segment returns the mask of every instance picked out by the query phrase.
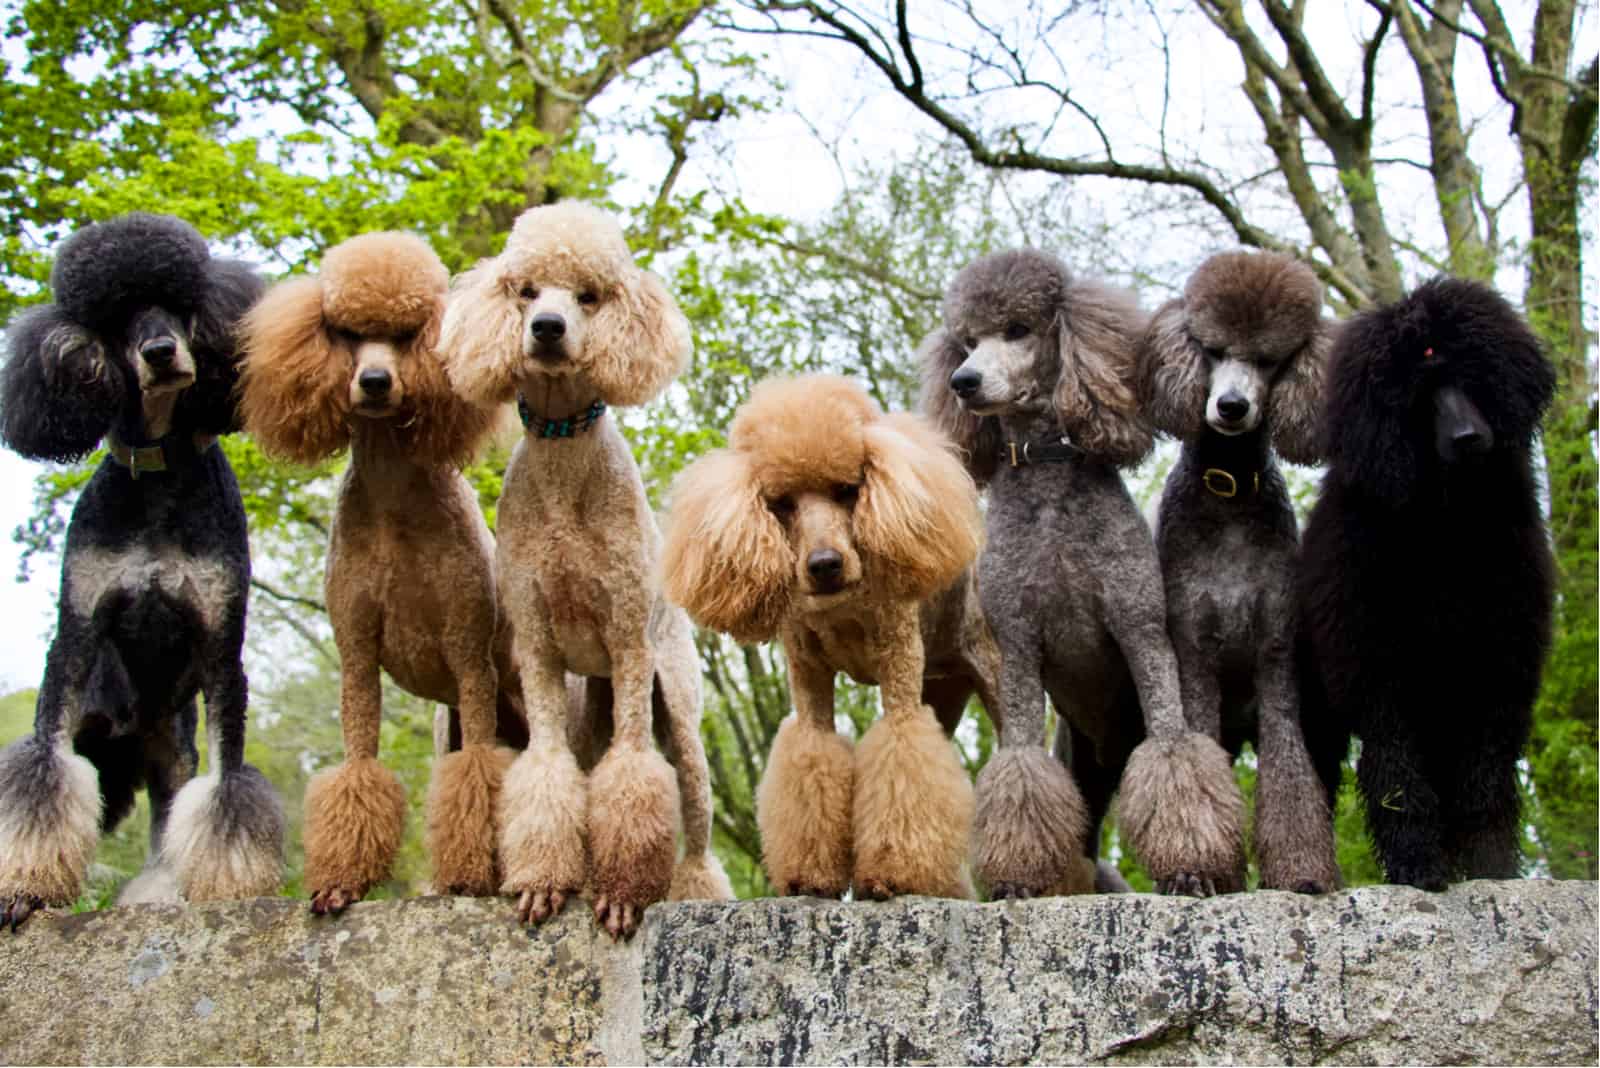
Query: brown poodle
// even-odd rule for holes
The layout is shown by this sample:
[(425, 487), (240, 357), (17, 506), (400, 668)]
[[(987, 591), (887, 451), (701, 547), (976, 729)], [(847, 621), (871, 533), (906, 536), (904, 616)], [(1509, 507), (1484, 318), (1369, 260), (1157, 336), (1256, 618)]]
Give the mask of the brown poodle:
[(434, 348), (448, 288), (448, 272), (424, 241), (404, 233), (373, 233), (348, 240), (326, 253), (320, 276), (281, 282), (254, 308), (246, 323), (247, 361), (241, 384), (244, 422), (264, 452), (310, 466), (349, 447), (352, 457), (341, 486), (327, 557), (326, 599), (342, 666), (341, 713), (346, 762), (315, 775), (306, 789), (305, 878), (315, 913), (339, 912), (387, 876), (400, 841), (405, 805), (401, 784), (378, 760), (381, 668), (412, 694), (451, 706), (459, 713), (464, 749), (436, 761), (428, 802), (428, 841), (438, 890), (483, 895), (499, 888), (494, 812), (509, 752), (495, 747), (497, 730), (514, 742), (527, 735), (513, 693), (498, 686), (497, 656), (493, 542), (473, 490), (459, 471), (495, 423), (495, 409), (467, 402), (453, 392)]
[[(759, 384), (732, 423), (729, 448), (704, 456), (682, 474), (675, 489), (664, 562), (667, 593), (700, 623), (746, 642), (782, 639), (797, 713), (778, 732), (757, 796), (767, 877), (780, 894), (840, 895), (853, 884), (858, 896), (879, 898), (901, 893), (970, 897), (964, 869), (973, 811), (972, 786), (931, 709), (923, 703), (930, 677), (952, 674), (994, 679), (999, 657), (965, 579), (982, 540), (976, 489), (946, 438), (913, 414), (884, 415), (862, 388), (840, 377), (812, 376)], [(838, 671), (880, 687), (884, 714), (854, 750), (834, 729), (834, 677)]]
[[(633, 932), (647, 905), (665, 898), (731, 898), (731, 888), (710, 849), (710, 782), (700, 735), (700, 668), (688, 618), (665, 603), (654, 584), (659, 537), (637, 466), (607, 406), (641, 405), (662, 391), (685, 365), (691, 349), (688, 325), (657, 277), (636, 267), (617, 223), (586, 204), (563, 203), (529, 210), (516, 221), (504, 252), (459, 277), (445, 316), (440, 345), (454, 387), (480, 404), (516, 400), (527, 432), (510, 460), (499, 505), (498, 581), (510, 623), (532, 738), (508, 774), (500, 808), (503, 891), (519, 895), (518, 915), (534, 923), (558, 912), (566, 898), (591, 883), (596, 917), (616, 938)], [(569, 742), (566, 671), (591, 679), (586, 722), (574, 724)], [(680, 797), (686, 854), (674, 871)], [(678, 777), (651, 745), (652, 725)]]

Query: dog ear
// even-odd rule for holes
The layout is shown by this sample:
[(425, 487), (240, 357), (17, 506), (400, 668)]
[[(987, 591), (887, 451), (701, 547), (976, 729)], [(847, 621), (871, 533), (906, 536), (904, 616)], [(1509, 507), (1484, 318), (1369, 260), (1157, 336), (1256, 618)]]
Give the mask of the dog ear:
[(1330, 467), (1330, 475), (1351, 486), (1395, 504), (1405, 503), (1416, 480), (1419, 465), (1414, 443), (1409, 438), (1411, 388), (1392, 378), (1388, 365), (1393, 340), (1385, 308), (1356, 315), (1339, 329), (1328, 358), (1326, 403), (1321, 429), (1323, 453)]
[(963, 406), (949, 384), (950, 375), (967, 359), (966, 350), (949, 331), (942, 327), (937, 329), (924, 340), (916, 355), (922, 378), (919, 408), (953, 444), (964, 461), (967, 469), (979, 485), (987, 484), (998, 464), (1001, 450), (1001, 432), (996, 418), (975, 416)]
[(1181, 440), (1197, 436), (1204, 428), (1204, 411), (1209, 398), (1209, 372), (1202, 348), (1189, 333), (1183, 300), (1173, 300), (1164, 305), (1151, 320), (1140, 342), (1138, 371), (1139, 393), (1147, 417), (1155, 428)]
[(1328, 359), (1338, 327), (1332, 321), (1322, 320), (1306, 345), (1289, 360), (1287, 366), (1281, 369), (1271, 388), (1268, 412), (1273, 447), (1286, 461), (1298, 464), (1316, 464), (1322, 461), (1323, 436), (1322, 425), (1326, 386)]
[(1144, 331), (1144, 318), (1130, 295), (1093, 283), (1069, 280), (1056, 320), (1061, 365), (1052, 402), (1063, 427), (1078, 446), (1119, 467), (1136, 465), (1153, 446), (1153, 435), (1142, 419), (1133, 382), (1137, 372), (1138, 342)]
[(704, 455), (679, 474), (672, 491), (661, 565), (664, 592), (670, 601), (682, 606), (699, 625), (729, 634), (744, 644), (771, 640), (786, 613), (796, 563), (784, 530), (766, 506), (747, 455), (723, 448)]
[(25, 310), (4, 333), (9, 353), (0, 378), (0, 438), (9, 448), (30, 459), (63, 462), (77, 461), (93, 450), (109, 428), (125, 396), (124, 377), (110, 365), (102, 339), (69, 318), (57, 305), (44, 305)]
[(269, 455), (307, 466), (318, 463), (349, 445), (349, 384), (354, 362), (333, 346), (323, 318), (322, 285), (317, 278), (299, 278), (277, 284), (251, 309), (242, 326), (245, 360), (239, 387), (242, 422), (263, 451)]
[(523, 310), (518, 296), (502, 276), (499, 259), (487, 259), (454, 280), (444, 313), (437, 346), (452, 387), (471, 403), (487, 406), (508, 402), (516, 395), (516, 369), (523, 357)]
[(602, 399), (613, 406), (642, 405), (657, 395), (686, 367), (693, 349), (689, 324), (659, 278), (651, 272), (635, 269), (620, 289), (601, 301), (589, 323), (584, 345), (590, 358), (588, 372)]
[(413, 456), (428, 462), (445, 462), (460, 466), (470, 463), (498, 418), (498, 406), (474, 405), (455, 392), (437, 351), (440, 317), (436, 314), (416, 335), (401, 355), (400, 364), (405, 396), (413, 414), (400, 431), (407, 451)]
[(204, 290), (192, 322), (191, 346), (196, 366), (196, 381), (182, 393), (179, 401), (180, 419), (185, 425), (206, 433), (221, 434), (239, 430), (242, 422), (236, 406), (238, 380), (243, 357), (242, 319), (263, 293), (265, 284), (253, 266), (239, 260), (208, 258), (204, 268)]
[(978, 509), (976, 487), (956, 457), (953, 443), (914, 414), (896, 413), (868, 424), (862, 433), (866, 452), (864, 482), (853, 514), (856, 543), (875, 561), (883, 562), (883, 574), (877, 577), (899, 596), (920, 600), (948, 587), (974, 561), (981, 543), (982, 524)]

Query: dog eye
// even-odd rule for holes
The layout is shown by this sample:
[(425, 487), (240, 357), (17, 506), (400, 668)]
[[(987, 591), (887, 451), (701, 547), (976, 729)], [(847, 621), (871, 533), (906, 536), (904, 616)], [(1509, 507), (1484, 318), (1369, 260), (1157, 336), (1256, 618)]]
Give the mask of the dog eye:
[(1029, 333), (1029, 328), (1024, 324), (1017, 322), (1011, 322), (1006, 325), (1003, 332), (1006, 340), (1015, 341), (1027, 336)]
[(536, 286), (529, 284), (525, 284), (520, 289), (519, 294), (522, 299), (530, 301), (537, 299), (539, 295), (539, 290)]
[(853, 507), (859, 497), (860, 487), (853, 484), (841, 483), (834, 486), (832, 490), (832, 500), (846, 507)]
[(786, 520), (793, 515), (795, 508), (795, 503), (792, 497), (786, 495), (775, 498), (770, 498), (765, 502), (768, 509), (778, 520)]
[(970, 336), (965, 336), (960, 339), (961, 346), (969, 352), (975, 350), (977, 343), (976, 339)]
[(595, 292), (588, 290), (584, 290), (577, 295), (577, 302), (581, 305), (594, 305), (599, 298)]

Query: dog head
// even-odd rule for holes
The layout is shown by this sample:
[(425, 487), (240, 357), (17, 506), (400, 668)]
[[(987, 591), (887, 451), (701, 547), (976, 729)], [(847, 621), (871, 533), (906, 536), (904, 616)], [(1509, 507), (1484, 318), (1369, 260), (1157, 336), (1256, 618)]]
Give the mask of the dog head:
[(81, 228), (63, 242), (50, 275), (54, 302), (24, 311), (5, 333), (10, 351), (0, 383), (0, 438), (21, 455), (66, 462), (87, 455), (111, 429), (130, 442), (156, 440), (175, 430), (217, 435), (237, 429), (237, 415), (232, 395), (238, 373), (237, 321), (262, 291), (255, 269), (241, 262), (211, 257), (203, 238), (191, 225), (170, 216), (133, 213)]
[(733, 420), (728, 448), (707, 454), (682, 472), (674, 488), (663, 559), (665, 592), (701, 624), (750, 642), (769, 639), (787, 614), (824, 612), (862, 600), (920, 600), (948, 586), (975, 558), (982, 535), (975, 486), (955, 456), (951, 442), (914, 414), (884, 415), (863, 389), (842, 377), (819, 375), (761, 382)]
[(574, 201), (527, 210), (516, 222), (502, 254), (481, 263), (458, 279), (444, 319), (441, 343), (452, 381), (469, 397), (485, 402), (509, 401), (522, 384), (543, 377), (578, 377), (610, 406), (641, 405), (661, 392), (686, 365), (692, 349), (688, 324), (658, 277), (635, 266), (618, 223), (597, 209)]
[(448, 272), (426, 242), (408, 233), (384, 232), (351, 238), (326, 252), (319, 275), (280, 283), (251, 311), (244, 330), (248, 354), (241, 390), (246, 424), (265, 452), (302, 464), (314, 464), (346, 447), (360, 420), (390, 425), (403, 449), (421, 460), (462, 463), (468, 461), (495, 419), (492, 409), (468, 403), (453, 392), (435, 349), (448, 285)]
[(1422, 285), (1400, 301), (1355, 315), (1341, 330), (1330, 357), (1325, 443), (1332, 476), (1396, 504), (1407, 501), (1420, 481), (1445, 470), (1470, 468), (1496, 453), (1526, 448), (1554, 394), (1556, 375), (1528, 324), (1498, 292), (1481, 283), (1442, 276)]
[(1053, 412), (1061, 427), (1079, 447), (1119, 466), (1135, 464), (1151, 449), (1152, 436), (1140, 417), (1131, 381), (1137, 341), (1145, 319), (1130, 296), (1109, 288), (1075, 279), (1057, 259), (1036, 250), (1013, 250), (985, 256), (964, 268), (952, 283), (943, 304), (943, 326), (925, 341), (918, 354), (923, 376), (922, 408), (961, 446), (975, 475), (985, 479), (997, 464), (1000, 439), (997, 417)]
[(1293, 463), (1315, 463), (1321, 459), (1319, 428), (1327, 357), (1334, 331), (1321, 317), (1322, 288), (1309, 266), (1278, 253), (1229, 252), (1211, 256), (1191, 275), (1182, 298), (1166, 303), (1151, 321), (1140, 349), (1140, 391), (1147, 415), (1158, 428), (1180, 438), (1194, 438), (1206, 427), (1229, 436), (1253, 432), (1266, 423), (1277, 451)]

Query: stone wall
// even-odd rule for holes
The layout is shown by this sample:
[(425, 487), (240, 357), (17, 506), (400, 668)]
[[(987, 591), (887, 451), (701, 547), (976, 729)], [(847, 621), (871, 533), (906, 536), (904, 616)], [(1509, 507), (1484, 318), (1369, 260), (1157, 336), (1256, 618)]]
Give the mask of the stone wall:
[(357, 905), (339, 920), (312, 919), (302, 903), (279, 899), (189, 908), (140, 906), (75, 916), (42, 916), (0, 939), (0, 1063), (146, 1063), (996, 1063), (1425, 1062), (1522, 1064), (1597, 1063), (1597, 889), (1595, 883), (1473, 882), (1439, 895), (1379, 886), (1313, 898), (1266, 892), (1196, 902), (1137, 895), (978, 905), (918, 898), (866, 905), (797, 900), (653, 907), (632, 943), (614, 946), (577, 906), (534, 933), (518, 929), (508, 902), (436, 898)]

